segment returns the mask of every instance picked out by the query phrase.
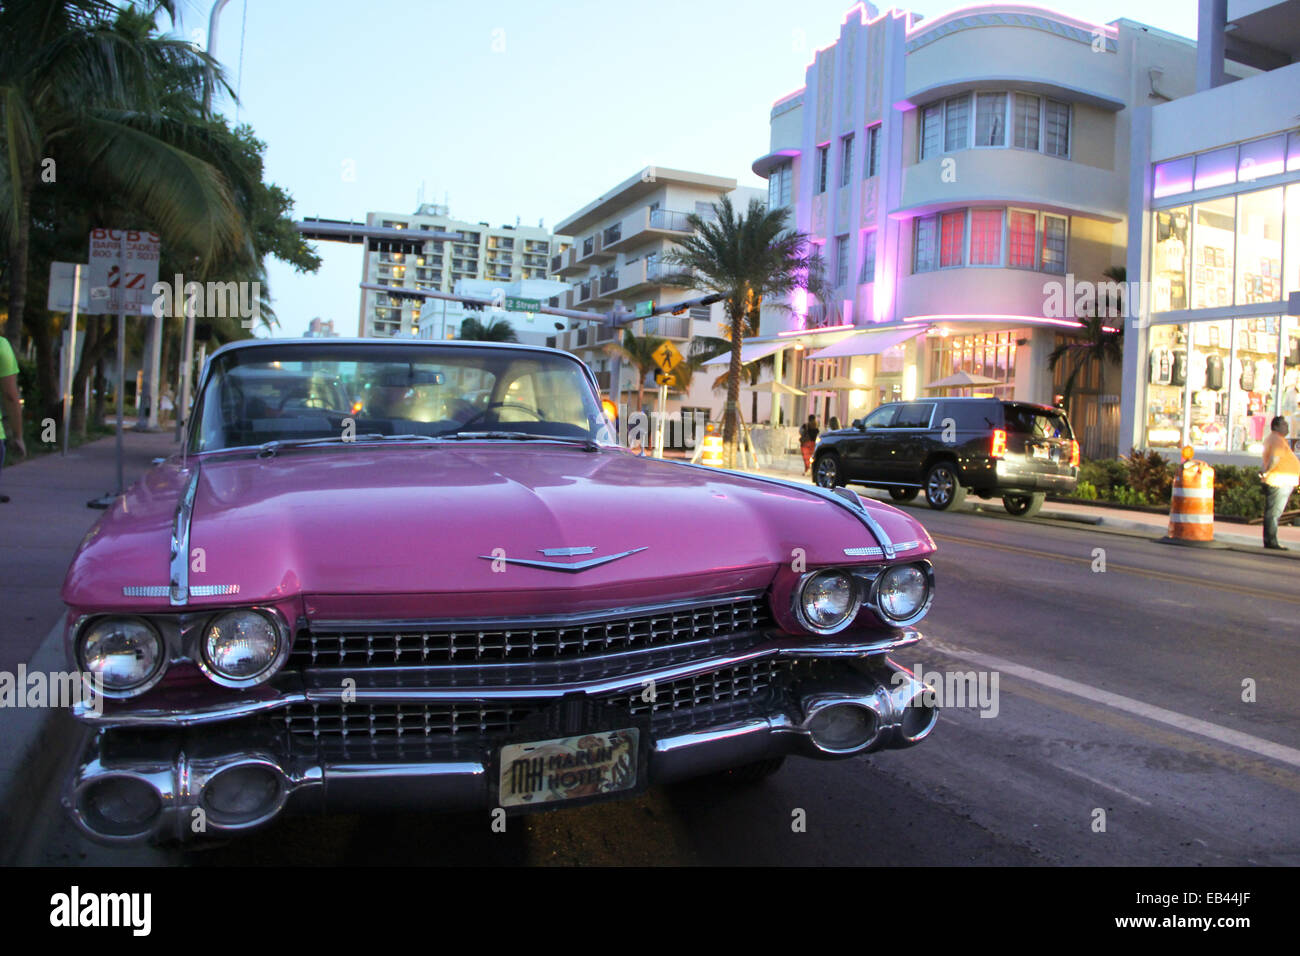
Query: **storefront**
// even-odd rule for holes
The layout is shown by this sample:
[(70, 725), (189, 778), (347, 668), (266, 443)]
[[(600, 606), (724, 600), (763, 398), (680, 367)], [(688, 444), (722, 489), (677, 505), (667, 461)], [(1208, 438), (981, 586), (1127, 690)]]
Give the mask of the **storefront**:
[[(1285, 134), (1155, 164), (1153, 172), (1156, 201), (1150, 213), (1151, 236), (1149, 326), (1138, 372), (1142, 383), (1138, 420), (1146, 447), (1173, 450), (1189, 444), (1199, 453), (1239, 460), (1258, 460), (1273, 415), (1289, 416), (1293, 435), (1298, 432), (1297, 393), (1300, 389), (1300, 318), (1288, 314), (1287, 296), (1300, 290), (1300, 183), (1250, 189), (1260, 172), (1274, 173), (1300, 168), (1300, 137)], [(1226, 182), (1238, 185), (1236, 192), (1192, 202), (1172, 202), (1164, 196), (1216, 188)]]

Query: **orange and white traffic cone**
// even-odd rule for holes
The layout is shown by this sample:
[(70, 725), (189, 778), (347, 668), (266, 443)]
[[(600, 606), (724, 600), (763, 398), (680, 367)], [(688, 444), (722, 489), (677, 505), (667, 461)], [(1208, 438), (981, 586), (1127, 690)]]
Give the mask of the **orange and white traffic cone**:
[(1183, 448), (1183, 463), (1175, 475), (1172, 490), (1168, 537), (1164, 540), (1173, 543), (1206, 546), (1214, 544), (1214, 469), (1210, 465), (1194, 460), (1191, 447)]

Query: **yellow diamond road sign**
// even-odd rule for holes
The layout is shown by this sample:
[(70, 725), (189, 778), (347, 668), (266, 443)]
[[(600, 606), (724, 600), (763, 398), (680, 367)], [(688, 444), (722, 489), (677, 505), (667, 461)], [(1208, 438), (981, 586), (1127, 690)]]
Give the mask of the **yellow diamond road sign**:
[(664, 341), (652, 354), (652, 360), (666, 373), (671, 373), (674, 368), (683, 362), (683, 358), (680, 352), (671, 341)]

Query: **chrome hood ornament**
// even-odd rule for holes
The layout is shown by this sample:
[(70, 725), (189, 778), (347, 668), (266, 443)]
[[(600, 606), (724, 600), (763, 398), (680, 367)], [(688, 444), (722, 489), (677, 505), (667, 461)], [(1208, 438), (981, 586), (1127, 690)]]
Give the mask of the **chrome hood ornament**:
[[(479, 555), (482, 560), (496, 561), (543, 569), (574, 573), (597, 567), (648, 549), (644, 546), (619, 553), (574, 562), (552, 561), (537, 559), (515, 558), (499, 555)], [(550, 556), (570, 556), (594, 553), (595, 547), (561, 548), (538, 549), (540, 553)]]

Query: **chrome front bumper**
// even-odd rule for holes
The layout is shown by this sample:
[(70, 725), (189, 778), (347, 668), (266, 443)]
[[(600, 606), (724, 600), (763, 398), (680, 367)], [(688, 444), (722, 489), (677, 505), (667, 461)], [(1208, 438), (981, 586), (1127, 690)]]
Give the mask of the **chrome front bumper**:
[[(162, 839), (189, 840), (201, 834), (234, 834), (262, 826), (285, 811), (342, 811), (358, 809), (489, 810), (497, 806), (491, 772), (492, 748), (471, 742), (447, 745), (444, 752), (420, 759), (382, 760), (305, 755), (281, 735), (232, 735), (228, 724), (139, 732), (131, 728), (107, 728), (95, 733), (65, 792), (64, 803), (79, 828), (98, 841), (123, 844)], [(654, 736), (648, 758), (648, 785), (669, 783), (778, 756), (794, 755), (833, 760), (882, 749), (912, 746), (932, 733), (938, 713), (912, 674), (882, 656), (831, 661), (814, 677), (796, 684), (769, 712)], [(100, 809), (115, 806), (116, 794), (127, 793), (140, 810), (125, 823)], [(239, 812), (230, 812), (231, 793), (238, 791)]]

